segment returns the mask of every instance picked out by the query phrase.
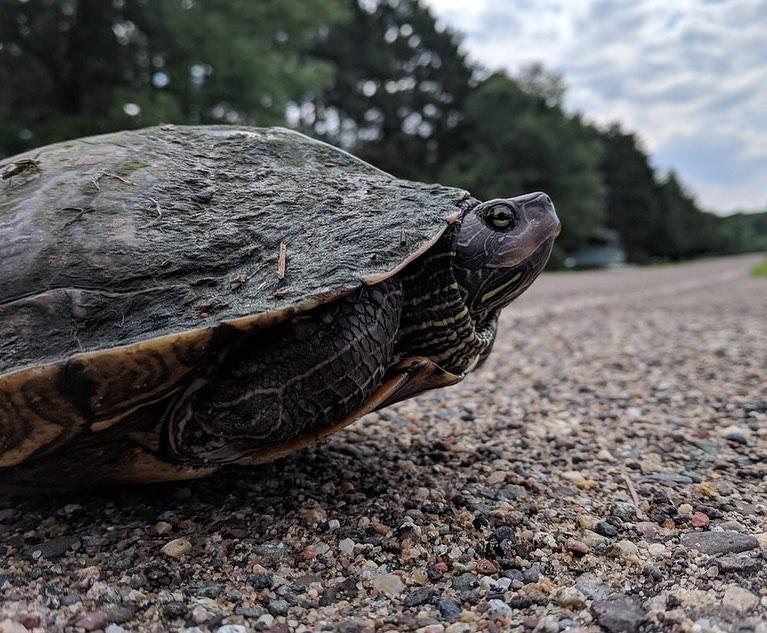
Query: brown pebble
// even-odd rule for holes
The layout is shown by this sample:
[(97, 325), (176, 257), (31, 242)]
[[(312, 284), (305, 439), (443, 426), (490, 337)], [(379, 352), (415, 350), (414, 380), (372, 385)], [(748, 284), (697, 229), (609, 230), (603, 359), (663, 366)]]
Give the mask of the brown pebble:
[(95, 611), (84, 614), (75, 621), (75, 626), (85, 629), (87, 631), (91, 631), (104, 628), (107, 624), (107, 617), (102, 611)]
[(185, 538), (178, 538), (168, 542), (165, 546), (162, 547), (161, 552), (165, 555), (172, 558), (179, 558), (183, 556), (191, 550), (192, 546), (191, 542)]
[(21, 624), (28, 629), (32, 629), (40, 626), (41, 620), (40, 616), (36, 614), (25, 614), (20, 620)]
[(574, 539), (568, 539), (565, 543), (565, 547), (567, 550), (577, 554), (583, 555), (588, 554), (591, 550), (591, 548), (581, 541)]
[(481, 559), (477, 561), (476, 567), (476, 571), (481, 574), (485, 575), (489, 575), (496, 574), (500, 571), (497, 565), (491, 561), (487, 559)]
[(710, 520), (708, 516), (704, 513), (700, 512), (696, 512), (692, 514), (691, 523), (693, 527), (702, 528), (706, 528), (710, 525)]

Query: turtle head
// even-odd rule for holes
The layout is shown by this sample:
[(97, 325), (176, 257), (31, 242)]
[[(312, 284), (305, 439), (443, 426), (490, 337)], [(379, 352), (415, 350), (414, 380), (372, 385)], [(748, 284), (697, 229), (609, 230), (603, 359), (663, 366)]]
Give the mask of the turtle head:
[(554, 241), (560, 230), (560, 223), (549, 195), (537, 192), (507, 199), (496, 199), (477, 204), (465, 213), (458, 235), (454, 266), (454, 274), (474, 319), (483, 320), (486, 315), (493, 314), (511, 302), (526, 290), (543, 269), (550, 255)]

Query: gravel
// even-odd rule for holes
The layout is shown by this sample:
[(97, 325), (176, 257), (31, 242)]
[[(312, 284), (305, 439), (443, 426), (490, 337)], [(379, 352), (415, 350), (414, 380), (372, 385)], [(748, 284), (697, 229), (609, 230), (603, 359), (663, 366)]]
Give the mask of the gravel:
[(485, 366), (455, 387), (425, 395), (368, 417), (320, 445), (265, 467), (237, 470), (197, 482), (104, 490), (55, 497), (0, 498), (0, 631), (216, 632), (297, 631), (465, 633), (478, 630), (591, 633), (596, 631), (767, 632), (767, 284), (746, 274), (756, 258), (745, 257), (639, 270), (546, 275), (503, 317), (496, 349)]

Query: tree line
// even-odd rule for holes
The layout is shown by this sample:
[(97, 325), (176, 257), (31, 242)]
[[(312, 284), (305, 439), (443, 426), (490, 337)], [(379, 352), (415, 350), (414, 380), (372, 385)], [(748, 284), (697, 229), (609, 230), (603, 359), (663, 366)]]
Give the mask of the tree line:
[(603, 129), (562, 108), (565, 87), (562, 78), (534, 64), (515, 76), (489, 72), (468, 60), (460, 45), (460, 35), (440, 24), (420, 0), (26, 0), (0, 4), (0, 157), (67, 138), (161, 123), (288, 124), (343, 147), (397, 176), (461, 186), (480, 198), (504, 197), (544, 189), (554, 198), (564, 226), (551, 265), (558, 266), (603, 229), (618, 231), (629, 260), (638, 263), (767, 249), (767, 212), (720, 217), (702, 210), (674, 173), (659, 174), (651, 165), (638, 137), (617, 124)]

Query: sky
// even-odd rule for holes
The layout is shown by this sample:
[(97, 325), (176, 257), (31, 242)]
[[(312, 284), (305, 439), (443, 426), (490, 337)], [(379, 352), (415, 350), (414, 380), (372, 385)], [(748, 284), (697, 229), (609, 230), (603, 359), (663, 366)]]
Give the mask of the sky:
[(548, 70), (562, 73), (569, 88), (564, 105), (598, 123), (621, 122), (624, 129), (638, 133), (658, 170), (674, 169), (703, 207), (722, 214), (740, 209), (763, 209), (767, 204), (767, 0), (426, 0), (439, 20), (465, 35), (463, 48), (472, 60), (490, 69), (507, 69), (512, 75), (524, 64), (540, 60)]

